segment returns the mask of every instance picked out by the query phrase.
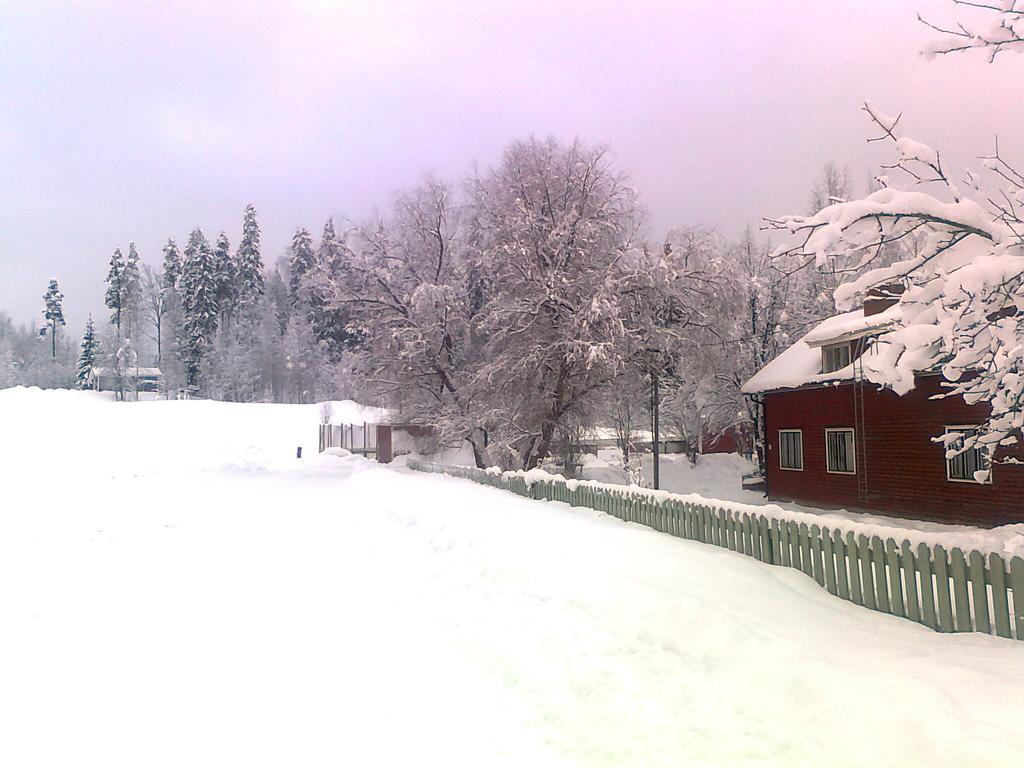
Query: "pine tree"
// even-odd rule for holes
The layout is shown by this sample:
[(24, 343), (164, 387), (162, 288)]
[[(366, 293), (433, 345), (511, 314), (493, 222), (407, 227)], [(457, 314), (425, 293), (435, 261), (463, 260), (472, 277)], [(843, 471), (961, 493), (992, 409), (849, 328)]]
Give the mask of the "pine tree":
[(182, 361), (180, 355), (184, 347), (182, 315), (179, 288), (182, 269), (182, 256), (174, 239), (169, 239), (163, 249), (164, 257), (161, 279), (162, 284), (164, 316), (161, 329), (161, 339), (159, 343), (161, 367), (164, 387), (171, 391), (175, 390), (184, 385), (184, 372), (181, 365)]
[(137, 337), (142, 299), (142, 277), (139, 262), (139, 257), (134, 242), (130, 242), (127, 259), (125, 261), (121, 286), (123, 294), (122, 303), (122, 320), (125, 330), (125, 335), (130, 338)]
[(217, 284), (217, 296), (220, 313), (220, 326), (227, 329), (234, 306), (237, 286), (237, 267), (235, 261), (230, 252), (230, 244), (226, 233), (220, 232), (214, 251), (214, 265)]
[(244, 314), (252, 316), (259, 299), (264, 293), (263, 265), (260, 247), (260, 230), (254, 206), (250, 204), (246, 206), (243, 223), (242, 236), (235, 262), (236, 270), (236, 289), (235, 293), (236, 315)]
[(176, 289), (180, 278), (182, 266), (182, 258), (177, 245), (173, 238), (169, 238), (167, 243), (163, 249), (164, 258), (163, 265), (163, 284), (166, 289)]
[(343, 307), (337, 306), (334, 300), (336, 286), (345, 280), (345, 247), (338, 241), (332, 219), (328, 219), (324, 228), (314, 267), (304, 277), (304, 293), (308, 300), (307, 314), (317, 340), (324, 343), (324, 348), (330, 360), (337, 362), (345, 351), (354, 348), (358, 341), (357, 335), (352, 331), (350, 313)]
[(81, 344), (81, 351), (77, 365), (77, 389), (91, 389), (93, 385), (93, 372), (99, 359), (100, 351), (100, 343), (95, 333), (94, 323), (90, 315), (86, 325)]
[(186, 248), (180, 283), (180, 289), (183, 314), (183, 359), (186, 365), (186, 380), (189, 387), (198, 387), (204, 356), (212, 344), (217, 327), (219, 308), (217, 299), (218, 287), (213, 253), (201, 229), (197, 228), (191, 234)]
[(283, 336), (286, 331), (291, 315), (290, 301), (287, 287), (279, 269), (275, 267), (269, 274), (267, 286), (267, 295), (272, 309), (272, 313), (278, 330), (278, 335)]
[(108, 285), (105, 298), (105, 306), (111, 310), (111, 324), (116, 326), (119, 337), (121, 332), (124, 294), (124, 280), (125, 262), (120, 248), (116, 248), (110, 262), (110, 266), (106, 280)]
[(56, 360), (56, 343), (58, 326), (64, 326), (65, 322), (62, 309), (63, 294), (58, 287), (58, 283), (55, 278), (51, 278), (46, 292), (43, 297), (45, 302), (44, 311), (45, 323), (39, 334), (44, 335), (49, 331), (51, 338), (51, 350), (52, 358)]
[(296, 231), (292, 241), (289, 259), (289, 295), (292, 307), (296, 308), (308, 303), (308, 293), (306, 289), (307, 276), (314, 268), (316, 262), (311, 235), (305, 228), (300, 227)]

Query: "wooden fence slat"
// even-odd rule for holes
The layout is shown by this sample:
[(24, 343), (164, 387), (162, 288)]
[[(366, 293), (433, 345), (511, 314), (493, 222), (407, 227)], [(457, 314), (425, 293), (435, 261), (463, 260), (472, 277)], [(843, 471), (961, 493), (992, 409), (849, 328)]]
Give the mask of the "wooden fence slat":
[(759, 515), (751, 515), (751, 535), (753, 550), (753, 556), (759, 561), (764, 561), (764, 555), (760, 533)]
[(772, 558), (771, 562), (776, 565), (782, 565), (780, 528), (777, 519), (772, 518), (769, 522), (769, 535), (771, 543)]
[(1010, 562), (1010, 582), (1013, 600), (1013, 612), (1016, 640), (1024, 640), (1024, 559), (1015, 555)]
[(1008, 638), (1012, 637), (1006, 579), (1006, 567), (1003, 560), (999, 554), (994, 553), (989, 556), (989, 568), (992, 593), (993, 615), (995, 626), (995, 633), (1000, 637)]
[(860, 576), (860, 562), (858, 545), (855, 536), (852, 532), (848, 532), (846, 538), (846, 550), (849, 568), (850, 596), (851, 601), (859, 605), (864, 605), (863, 592)]
[(787, 522), (784, 520), (779, 522), (780, 544), (780, 552), (782, 560), (782, 565), (786, 567), (792, 567), (791, 550), (789, 536), (789, 528)]
[(979, 552), (973, 549), (969, 554), (969, 572), (973, 601), (974, 623), (975, 631), (991, 634), (992, 632), (989, 609), (988, 591), (985, 576), (985, 557)]
[(897, 616), (905, 616), (901, 570), (897, 545), (894, 539), (888, 538), (885, 543), (886, 564), (889, 578), (890, 596), (890, 611)]
[(887, 613), (891, 613), (886, 570), (885, 550), (883, 543), (877, 535), (872, 537), (870, 546), (872, 550), (876, 593), (876, 610)]
[(930, 548), (925, 544), (921, 543), (918, 547), (915, 563), (917, 571), (920, 575), (920, 584), (922, 619), (923, 623), (938, 632), (939, 626), (938, 613), (936, 605), (936, 590), (933, 579), (934, 567), (934, 560)]
[(773, 563), (772, 546), (770, 536), (770, 525), (768, 519), (762, 515), (758, 515), (758, 528), (761, 540), (762, 560), (767, 563)]
[(825, 586), (825, 577), (822, 551), (821, 530), (818, 525), (813, 525), (810, 529), (810, 541), (813, 575), (815, 580), (820, 586)]
[(950, 551), (951, 571), (953, 582), (953, 592), (956, 611), (955, 624), (957, 632), (972, 632), (971, 608), (969, 600), (966, 562), (962, 550), (955, 547)]
[(838, 595), (836, 560), (833, 550), (833, 539), (830, 530), (826, 528), (822, 530), (822, 549), (824, 566), (825, 584), (827, 591), (833, 595)]
[(905, 578), (905, 616), (911, 620), (920, 623), (922, 619), (918, 589), (916, 564), (909, 540), (904, 540), (901, 546), (899, 555), (900, 559), (900, 566)]
[(833, 553), (835, 560), (836, 587), (838, 596), (849, 601), (851, 596), (847, 571), (847, 549), (841, 532), (837, 530), (832, 533), (832, 539)]
[(874, 610), (877, 606), (874, 587), (871, 566), (871, 552), (869, 542), (865, 535), (861, 534), (858, 538), (858, 547), (859, 567), (861, 578), (863, 605)]
[(944, 548), (940, 545), (936, 545), (933, 551), (933, 569), (935, 573), (939, 632), (953, 632), (954, 628), (947, 557)]
[(805, 523), (801, 523), (799, 527), (799, 537), (801, 553), (801, 559), (802, 571), (807, 575), (813, 577), (813, 567), (811, 559), (810, 533), (808, 527)]
[(728, 548), (732, 551), (736, 551), (735, 522), (735, 513), (729, 511), (726, 522), (726, 536)]
[(799, 570), (803, 570), (798, 529), (797, 523), (793, 522), (788, 522), (789, 531), (791, 558), (791, 567)]

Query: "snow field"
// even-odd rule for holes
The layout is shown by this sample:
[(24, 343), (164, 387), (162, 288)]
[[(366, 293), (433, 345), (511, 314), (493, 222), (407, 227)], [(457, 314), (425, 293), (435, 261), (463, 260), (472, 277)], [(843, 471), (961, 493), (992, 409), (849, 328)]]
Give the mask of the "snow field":
[[(1024, 645), (981, 635), (946, 636), (833, 599), (805, 576), (698, 543), (678, 540), (589, 510), (528, 500), (453, 478), (392, 470), (355, 457), (316, 457), (316, 406), (234, 405), (202, 402), (114, 404), (85, 393), (0, 390), (4, 498), (0, 529), (0, 764), (13, 766), (504, 765), (1017, 765), (1024, 731)], [(308, 458), (293, 458), (300, 441)]]

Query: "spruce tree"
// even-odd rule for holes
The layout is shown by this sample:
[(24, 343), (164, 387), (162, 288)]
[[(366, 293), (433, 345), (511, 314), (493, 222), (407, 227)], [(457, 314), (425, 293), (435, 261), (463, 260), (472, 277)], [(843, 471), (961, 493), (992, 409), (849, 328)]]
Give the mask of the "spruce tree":
[(81, 351), (77, 365), (77, 389), (91, 389), (93, 385), (93, 372), (99, 359), (100, 351), (100, 343), (95, 333), (94, 323), (90, 315), (87, 321), (81, 344)]
[(220, 324), (222, 329), (227, 329), (235, 302), (237, 283), (237, 269), (235, 261), (230, 251), (230, 244), (226, 233), (220, 232), (214, 251), (214, 266), (217, 285), (217, 297), (220, 314)]
[(182, 269), (182, 256), (175, 241), (172, 237), (163, 248), (164, 258), (161, 279), (163, 295), (164, 318), (162, 323), (160, 349), (160, 365), (163, 376), (163, 386), (170, 392), (184, 386), (185, 378), (181, 356), (185, 346), (183, 338), (183, 322), (180, 295), (180, 281)]
[(110, 265), (106, 281), (108, 285), (105, 298), (105, 306), (112, 311), (110, 321), (112, 325), (116, 326), (119, 337), (121, 332), (124, 294), (124, 278), (125, 262), (120, 248), (116, 248), (110, 261)]
[(236, 315), (244, 313), (248, 316), (254, 316), (259, 298), (264, 294), (264, 269), (260, 247), (260, 230), (254, 206), (250, 204), (246, 206), (243, 222), (242, 236), (235, 263), (236, 269), (236, 289), (235, 293)]
[(339, 307), (334, 300), (336, 286), (345, 279), (346, 264), (344, 246), (338, 241), (332, 219), (328, 219), (324, 227), (321, 241), (316, 256), (315, 267), (305, 275), (305, 292), (308, 302), (307, 315), (317, 340), (321, 342), (330, 360), (337, 362), (345, 350), (355, 347), (358, 340), (357, 335), (352, 331), (350, 314), (344, 306)]
[(176, 290), (181, 273), (182, 265), (182, 258), (177, 245), (173, 238), (169, 238), (167, 243), (163, 249), (164, 258), (163, 265), (163, 284), (165, 289)]
[(201, 230), (197, 228), (191, 234), (186, 248), (180, 283), (180, 290), (183, 315), (183, 356), (186, 366), (186, 380), (190, 387), (198, 387), (204, 356), (212, 344), (216, 332), (219, 313), (217, 279), (213, 252)]
[(124, 266), (122, 281), (122, 320), (125, 330), (125, 335), (131, 339), (138, 335), (139, 318), (142, 300), (142, 277), (139, 262), (139, 257), (133, 241), (129, 245), (129, 251)]
[(58, 282), (55, 278), (51, 278), (46, 292), (43, 297), (45, 303), (43, 312), (45, 323), (39, 334), (44, 335), (49, 331), (51, 338), (51, 348), (52, 358), (56, 360), (56, 342), (58, 326), (64, 326), (65, 322), (62, 309), (63, 295), (58, 286)]
[(313, 269), (316, 262), (311, 235), (305, 228), (300, 227), (296, 231), (292, 241), (289, 259), (289, 295), (292, 307), (297, 309), (300, 305), (308, 303), (307, 276)]

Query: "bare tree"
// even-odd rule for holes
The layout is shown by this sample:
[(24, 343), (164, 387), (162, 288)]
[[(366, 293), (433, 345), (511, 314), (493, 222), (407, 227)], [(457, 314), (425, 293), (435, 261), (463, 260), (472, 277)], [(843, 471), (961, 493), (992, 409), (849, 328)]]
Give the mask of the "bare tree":
[(1024, 5), (1018, 0), (1003, 0), (995, 2), (985, 2), (981, 0), (953, 0), (954, 4), (976, 14), (978, 21), (957, 20), (952, 25), (934, 23), (917, 15), (920, 21), (943, 36), (925, 47), (924, 54), (931, 57), (979, 49), (985, 51), (991, 63), (1001, 51), (1024, 51)]

